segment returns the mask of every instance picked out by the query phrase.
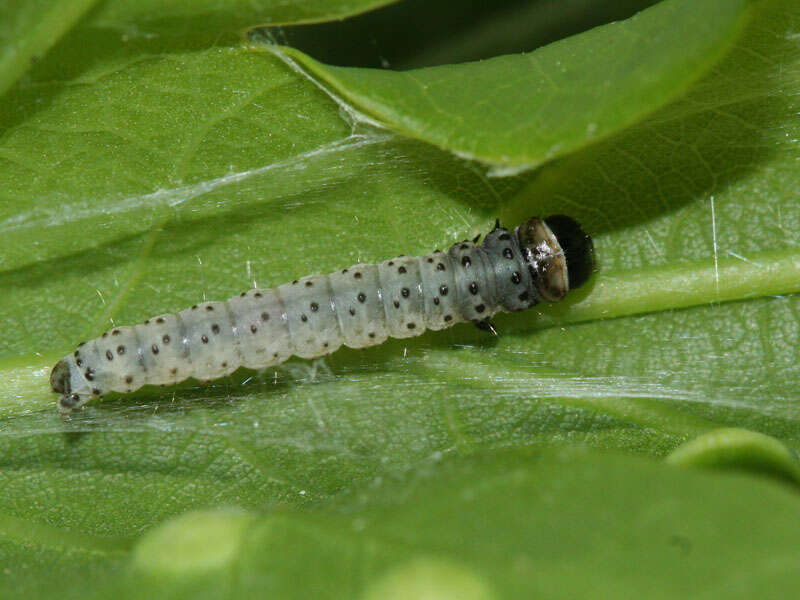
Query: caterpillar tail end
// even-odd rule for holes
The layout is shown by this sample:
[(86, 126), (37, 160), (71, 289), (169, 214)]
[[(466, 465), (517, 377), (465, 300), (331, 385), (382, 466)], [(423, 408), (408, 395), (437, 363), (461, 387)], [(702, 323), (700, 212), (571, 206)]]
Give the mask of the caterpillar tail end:
[(60, 394), (60, 397), (57, 402), (57, 408), (62, 418), (66, 418), (73, 410), (88, 402), (89, 397), (83, 398), (80, 394), (72, 392), (71, 377), (71, 370), (68, 361), (63, 359), (56, 364), (51, 373), (50, 380), (51, 387), (53, 392)]

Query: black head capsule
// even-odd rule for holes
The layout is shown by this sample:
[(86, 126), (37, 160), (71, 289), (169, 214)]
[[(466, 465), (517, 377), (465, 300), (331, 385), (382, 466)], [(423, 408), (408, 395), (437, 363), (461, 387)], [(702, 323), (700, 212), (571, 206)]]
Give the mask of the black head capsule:
[(574, 219), (563, 215), (556, 215), (543, 219), (534, 217), (519, 226), (515, 232), (538, 293), (545, 300), (553, 302), (561, 300), (569, 290), (578, 288), (588, 280), (594, 268), (593, 245), (591, 238)]

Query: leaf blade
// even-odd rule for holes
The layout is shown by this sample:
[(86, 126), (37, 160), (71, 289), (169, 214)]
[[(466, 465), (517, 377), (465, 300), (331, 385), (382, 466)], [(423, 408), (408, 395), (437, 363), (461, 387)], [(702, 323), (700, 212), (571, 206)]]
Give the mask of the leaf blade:
[(95, 4), (96, 0), (38, 0), (34, 2), (6, 2), (0, 9), (0, 97), (36, 62)]
[(274, 48), (275, 53), (306, 72), (367, 117), (392, 130), (428, 142), (462, 156), (493, 166), (500, 175), (526, 170), (610, 136), (678, 97), (731, 47), (749, 18), (748, 2), (702, 2), (670, 1), (661, 3), (625, 21), (603, 26), (549, 45), (529, 54), (503, 56), (473, 63), (435, 67), (400, 72), (327, 66), (292, 48)]

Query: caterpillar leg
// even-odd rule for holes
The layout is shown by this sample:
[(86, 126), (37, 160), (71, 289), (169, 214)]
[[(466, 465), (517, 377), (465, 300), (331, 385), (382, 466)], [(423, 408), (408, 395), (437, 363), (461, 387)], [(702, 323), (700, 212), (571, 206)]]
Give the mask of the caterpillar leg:
[(62, 418), (66, 418), (72, 411), (85, 405), (90, 399), (100, 397), (90, 395), (82, 396), (75, 393), (62, 395), (57, 402), (57, 407)]
[(498, 333), (494, 326), (491, 322), (489, 318), (487, 318), (480, 321), (474, 321), (475, 325), (479, 330), (488, 332), (496, 336), (498, 335)]

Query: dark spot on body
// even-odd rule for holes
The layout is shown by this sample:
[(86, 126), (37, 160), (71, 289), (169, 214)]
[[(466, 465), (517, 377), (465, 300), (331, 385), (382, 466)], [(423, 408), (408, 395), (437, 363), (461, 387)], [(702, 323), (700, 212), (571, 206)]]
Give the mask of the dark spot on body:
[(250, 326), (251, 333), (254, 334), (258, 331), (257, 325), (253, 324)]
[(91, 368), (87, 368), (85, 372), (85, 377), (88, 381), (92, 381), (94, 378), (94, 370)]
[(512, 259), (513, 257), (513, 253), (511, 249), (512, 248), (505, 248), (503, 251), (503, 256), (507, 259)]
[(206, 308), (207, 311), (213, 311), (214, 309), (214, 307), (210, 305), (207, 305)]
[(323, 345), (323, 347), (327, 348), (329, 347), (329, 343), (327, 342), (326, 341)]
[(260, 292), (255, 292), (254, 297), (259, 298), (260, 298), (264, 295)]
[(398, 268), (398, 273), (401, 274), (405, 274), (407, 271), (405, 267), (403, 266), (402, 266)]
[(440, 300), (439, 297), (434, 297), (433, 299), (433, 303), (436, 305), (438, 305), (440, 304)]
[(191, 310), (196, 310), (198, 307), (198, 305), (192, 305), (191, 308)]
[(224, 362), (222, 362), (221, 365), (222, 368), (226, 368), (228, 364), (226, 361)]
[(109, 359), (109, 361), (113, 360), (113, 353), (109, 350), (107, 350), (105, 354), (108, 361)]
[(519, 284), (521, 280), (521, 276), (520, 273), (516, 271), (512, 273), (511, 277), (511, 281), (515, 284)]
[(452, 320), (452, 316), (448, 314), (449, 315), (444, 315), (443, 319), (444, 319), (445, 322), (448, 322)]
[(240, 295), (240, 297), (245, 297), (247, 294), (247, 292), (242, 292)]
[(101, 392), (98, 388), (93, 388), (92, 390), (92, 394), (96, 396), (98, 396), (102, 393)]
[(361, 279), (362, 275), (360, 272), (356, 272), (355, 274), (354, 272), (354, 278), (357, 279)]
[(396, 300), (393, 303), (393, 304), (395, 308), (399, 308), (400, 306), (400, 302)]
[(348, 269), (344, 269), (341, 272), (342, 274), (346, 274), (348, 271)]
[(364, 293), (362, 292), (357, 295), (357, 298), (360, 303), (364, 303), (366, 299), (366, 297)]
[(529, 294), (526, 290), (525, 292), (521, 293), (518, 298), (522, 301), (527, 301), (529, 298)]
[(401, 289), (401, 294), (404, 298), (408, 298), (410, 294), (410, 290), (409, 289), (404, 287), (404, 288)]
[(461, 262), (463, 267), (470, 267), (471, 265), (471, 261), (469, 257), (468, 256), (464, 256)]
[(204, 334), (202, 335), (201, 336), (201, 341), (203, 344), (207, 344), (208, 342), (208, 337)]
[(415, 329), (416, 325), (415, 323), (411, 322), (407, 324), (407, 328), (410, 330)]
[(303, 314), (301, 314), (301, 318), (300, 316), (302, 322), (307, 322), (308, 320), (308, 319), (307, 315)]
[(472, 295), (476, 295), (478, 292), (478, 286), (476, 282), (472, 282), (469, 287), (469, 290)]
[(80, 342), (78, 345), (78, 349), (79, 348), (85, 345), (86, 344), (85, 340), (84, 342)]
[(506, 241), (510, 239), (510, 234), (508, 233), (503, 233), (498, 236), (498, 238), (499, 240)]
[(212, 324), (211, 329), (212, 333), (217, 334), (221, 333), (220, 332), (220, 328), (218, 324)]
[(462, 243), (460, 246), (461, 251), (462, 250), (465, 250), (469, 248), (469, 247), (466, 243)]
[(262, 312), (261, 315), (261, 320), (265, 322), (269, 320), (269, 314), (265, 312)]
[(126, 350), (124, 345), (119, 345), (116, 350), (118, 355), (124, 355)]
[(273, 355), (273, 358), (278, 358), (279, 355), (276, 351)]
[(145, 325), (149, 325), (150, 321), (149, 319), (145, 321), (144, 324)]
[(445, 271), (446, 269), (445, 265), (444, 264), (440, 262), (441, 263), (438, 263), (436, 268), (437, 268), (438, 271)]
[(170, 374), (172, 375), (176, 375), (178, 370), (177, 368), (173, 368), (170, 370)]
[(386, 264), (388, 264), (388, 266), (394, 266), (394, 261), (390, 261)]
[(165, 322), (164, 318), (160, 317), (159, 316), (156, 320), (156, 323), (161, 324)]
[(310, 309), (313, 313), (314, 312), (318, 311), (319, 307), (318, 303), (316, 302), (311, 302), (310, 305)]
[(375, 333), (373, 332), (371, 332), (367, 335), (371, 338), (375, 338)]
[(439, 289), (440, 294), (441, 296), (445, 296), (447, 295), (449, 290), (448, 289), (447, 285), (441, 285)]
[(76, 360), (76, 363), (78, 367), (79, 367), (83, 365), (83, 361), (80, 358)]
[(354, 308), (350, 308), (349, 310), (349, 314), (352, 316), (354, 316), (356, 312)]
[(157, 345), (155, 344), (154, 343), (151, 347), (152, 352), (154, 355), (159, 353), (159, 349)]
[(485, 306), (484, 304), (480, 304), (476, 306), (475, 307), (476, 312), (481, 313), (483, 313), (485, 310)]
[(313, 286), (313, 282), (311, 281), (306, 281), (305, 284), (306, 287), (311, 287)]
[(292, 285), (295, 285), (299, 283), (299, 280), (293, 280), (292, 283)]
[(427, 262), (430, 263), (434, 263), (433, 258), (429, 258), (431, 257), (427, 258)]
[(102, 338), (107, 338), (108, 336), (108, 332), (104, 332), (102, 335)]
[[(120, 330), (119, 329), (115, 329), (112, 331), (112, 335), (115, 336), (120, 334)], [(79, 347), (83, 345), (83, 343), (79, 345)]]
[(168, 335), (164, 335), (162, 338), (162, 342), (165, 344), (169, 344), (170, 340), (170, 336)]
[(130, 375), (127, 375), (125, 378), (125, 382), (128, 383), (132, 383), (133, 379), (134, 378)]

